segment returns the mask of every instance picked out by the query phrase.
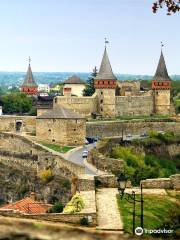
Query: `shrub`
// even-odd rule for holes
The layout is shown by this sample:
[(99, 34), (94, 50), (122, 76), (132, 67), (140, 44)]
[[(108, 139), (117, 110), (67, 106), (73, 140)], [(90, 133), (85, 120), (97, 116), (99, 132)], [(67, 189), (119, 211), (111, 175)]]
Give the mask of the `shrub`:
[(61, 202), (56, 202), (53, 207), (51, 207), (48, 211), (48, 213), (59, 213), (63, 212), (63, 209), (64, 207)]
[(74, 213), (79, 212), (83, 209), (85, 205), (83, 200), (81, 196), (79, 194), (75, 194), (70, 201), (65, 207), (63, 211), (63, 213)]
[(89, 224), (88, 218), (84, 217), (80, 219), (80, 224), (83, 226), (88, 226)]
[(47, 183), (53, 180), (54, 178), (54, 174), (53, 176), (52, 170), (53, 169), (49, 168), (48, 169), (41, 171), (39, 175), (40, 179), (45, 183)]

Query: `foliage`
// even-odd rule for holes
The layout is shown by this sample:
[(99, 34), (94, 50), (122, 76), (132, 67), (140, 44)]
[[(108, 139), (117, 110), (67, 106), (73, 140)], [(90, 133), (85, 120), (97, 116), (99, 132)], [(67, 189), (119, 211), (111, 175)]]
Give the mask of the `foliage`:
[(29, 112), (28, 115), (33, 116), (37, 116), (37, 108), (36, 107), (32, 107)]
[[(140, 181), (144, 179), (162, 177), (168, 177), (173, 174), (178, 172), (178, 167), (176, 164), (176, 162), (171, 160), (172, 159), (167, 159), (161, 158), (152, 154), (148, 154), (144, 155), (143, 152), (135, 152), (135, 150), (131, 147), (127, 147), (117, 146), (113, 148), (111, 153), (111, 157), (118, 159), (123, 159), (125, 163), (124, 167), (125, 169), (126, 174), (129, 178), (131, 181), (133, 185), (139, 185)], [(113, 173), (116, 174), (116, 172)]]
[(56, 202), (48, 211), (48, 213), (59, 213), (63, 212), (63, 209), (64, 207), (60, 201), (58, 202)]
[[(169, 196), (163, 195), (145, 195), (144, 193), (144, 228), (149, 229), (159, 229), (165, 223), (166, 219), (168, 219), (169, 212), (173, 210), (176, 206), (175, 202), (170, 199)], [(122, 201), (118, 195), (117, 199), (120, 212), (123, 219), (124, 227), (124, 231), (130, 233), (132, 233), (132, 216), (133, 204), (128, 202), (124, 197)], [(136, 203), (136, 226), (134, 227), (140, 226), (140, 217), (138, 217), (140, 214), (140, 203)], [(136, 195), (136, 199), (140, 200), (140, 195)]]
[(65, 153), (72, 149), (73, 149), (73, 147), (67, 146), (60, 146), (55, 144), (51, 144), (42, 142), (40, 144), (44, 145), (44, 146), (53, 150), (61, 153)]
[(45, 183), (47, 183), (53, 180), (54, 178), (54, 176), (51, 168), (47, 168), (49, 169), (46, 169), (40, 172), (39, 175), (40, 179)]
[(10, 114), (17, 113), (27, 113), (31, 110), (32, 106), (32, 101), (31, 97), (28, 96), (22, 93), (12, 93), (10, 94), (5, 95), (2, 97), (2, 101), (3, 109), (4, 113)]
[(84, 217), (80, 219), (80, 224), (83, 226), (88, 226), (89, 224), (88, 218), (86, 217)]
[(80, 195), (79, 194), (75, 194), (70, 201), (65, 207), (63, 211), (63, 213), (73, 213), (80, 212), (84, 207), (85, 206), (84, 201)]
[(67, 189), (71, 189), (71, 183), (69, 179), (64, 179), (63, 183), (62, 184), (63, 187)]
[(171, 15), (171, 13), (175, 13), (179, 11), (180, 11), (180, 0), (158, 0), (154, 2), (153, 5), (152, 9), (154, 13), (156, 13), (158, 9), (163, 7), (163, 5), (165, 5), (167, 9), (167, 15)]
[(95, 91), (94, 84), (94, 79), (97, 75), (97, 69), (96, 66), (87, 81), (86, 88), (84, 90), (83, 95), (86, 96), (91, 96), (93, 95)]

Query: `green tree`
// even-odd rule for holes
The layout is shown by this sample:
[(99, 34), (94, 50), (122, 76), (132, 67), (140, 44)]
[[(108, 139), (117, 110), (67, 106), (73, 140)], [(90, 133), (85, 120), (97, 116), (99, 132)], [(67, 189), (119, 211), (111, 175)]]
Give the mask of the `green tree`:
[(179, 11), (180, 11), (180, 0), (158, 0), (154, 1), (152, 8), (154, 14), (155, 13), (156, 13), (158, 9), (163, 7), (164, 5), (167, 9), (167, 15), (171, 15), (171, 13), (175, 13)]
[(7, 114), (20, 113), (27, 113), (31, 110), (32, 106), (32, 101), (31, 97), (28, 96), (22, 93), (9, 93), (11, 94), (4, 95), (2, 98), (3, 112)]
[(96, 66), (93, 70), (93, 73), (92, 71), (91, 75), (87, 81), (86, 88), (84, 90), (83, 95), (86, 96), (91, 96), (93, 95), (95, 91), (94, 84), (94, 79), (97, 75), (97, 69)]

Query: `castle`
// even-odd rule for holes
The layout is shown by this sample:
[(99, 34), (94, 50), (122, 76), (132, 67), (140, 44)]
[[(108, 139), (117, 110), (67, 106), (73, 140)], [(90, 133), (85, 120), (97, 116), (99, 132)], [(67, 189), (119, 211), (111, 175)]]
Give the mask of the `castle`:
[[(119, 81), (114, 74), (110, 63), (106, 46), (105, 48), (100, 68), (98, 73), (94, 80), (95, 93), (91, 97), (81, 96), (75, 96), (71, 95), (68, 91), (64, 91), (64, 96), (58, 96), (54, 98), (53, 106), (56, 108), (59, 106), (67, 108), (72, 109), (85, 117), (91, 117), (93, 113), (100, 115), (103, 117), (128, 116), (147, 116), (155, 114), (162, 115), (168, 115), (172, 113), (173, 106), (171, 104), (170, 100), (171, 80), (168, 74), (162, 50), (156, 72), (152, 81), (152, 87), (150, 91), (144, 92), (140, 91), (140, 81)], [(38, 108), (38, 115), (42, 114), (45, 109)]]

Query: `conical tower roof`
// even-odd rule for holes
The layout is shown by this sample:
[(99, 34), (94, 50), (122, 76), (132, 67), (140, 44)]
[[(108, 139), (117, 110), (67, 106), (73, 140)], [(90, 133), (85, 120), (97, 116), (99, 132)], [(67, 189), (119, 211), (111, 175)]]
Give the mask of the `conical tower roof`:
[(34, 79), (32, 72), (30, 62), (28, 68), (23, 84), (22, 85), (22, 86), (31, 87), (37, 87), (37, 85)]
[(111, 65), (109, 59), (107, 52), (106, 46), (105, 48), (101, 64), (100, 69), (95, 79), (100, 80), (117, 80), (117, 79), (113, 73)]
[(161, 49), (161, 53), (159, 61), (155, 75), (153, 79), (153, 80), (162, 81), (167, 81), (171, 80), (168, 74), (168, 71), (167, 70), (165, 61), (162, 50)]

